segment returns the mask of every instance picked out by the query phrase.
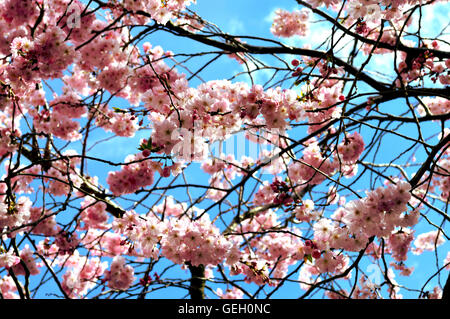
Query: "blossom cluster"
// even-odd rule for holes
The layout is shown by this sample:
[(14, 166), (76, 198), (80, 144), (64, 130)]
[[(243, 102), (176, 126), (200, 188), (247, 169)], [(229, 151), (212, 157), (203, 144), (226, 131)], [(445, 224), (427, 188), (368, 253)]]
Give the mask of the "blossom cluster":
[(295, 35), (306, 36), (308, 32), (309, 26), (309, 19), (310, 11), (307, 9), (295, 10), (292, 12), (280, 9), (275, 10), (275, 16), (273, 24), (271, 28), (271, 32), (276, 36), (281, 37), (291, 37)]
[[(151, 18), (161, 24), (166, 24), (169, 20), (176, 19), (177, 13), (183, 10), (193, 2), (193, 0), (163, 0), (165, 1), (157, 0), (139, 1), (127, 0), (123, 0), (123, 2), (115, 8), (119, 11), (128, 12), (134, 13), (132, 12), (142, 11), (150, 13)], [(140, 23), (145, 23), (149, 20), (140, 16), (131, 14), (130, 20)]]
[[(151, 215), (144, 218), (132, 211), (128, 211), (126, 215), (119, 219), (115, 219), (112, 225), (112, 229), (117, 233), (125, 235), (132, 244), (132, 248), (130, 248), (129, 253), (143, 257), (157, 259), (159, 256), (159, 248), (157, 247), (166, 231), (167, 227), (166, 223)], [(126, 241), (122, 241), (121, 246), (125, 245)]]
[(15, 201), (10, 199), (8, 203), (0, 202), (0, 229), (7, 227), (12, 228), (19, 227), (25, 224), (29, 221), (30, 215), (30, 210), (32, 203), (30, 199), (25, 196), (21, 196)]
[(132, 193), (145, 186), (153, 184), (154, 172), (159, 163), (157, 163), (145, 158), (141, 153), (128, 156), (125, 161), (127, 164), (123, 166), (121, 171), (109, 172), (107, 179), (111, 192), (117, 196), (124, 194)]
[(445, 241), (445, 240), (441, 231), (439, 230), (436, 230), (425, 233), (423, 233), (417, 236), (414, 242), (415, 249), (413, 247), (412, 252), (417, 255), (421, 254), (425, 251), (434, 251), (436, 247), (442, 245)]
[(89, 290), (93, 288), (96, 284), (95, 280), (102, 276), (105, 271), (107, 264), (106, 262), (100, 262), (100, 258), (92, 258), (80, 257), (81, 260), (75, 263), (72, 269), (68, 270), (63, 276), (62, 287), (68, 296), (71, 298), (84, 296)]
[[(342, 222), (347, 226), (345, 231), (355, 235), (357, 239), (362, 240), (365, 244), (368, 238), (373, 236), (384, 237), (390, 236), (392, 232), (397, 226), (406, 227), (410, 227), (416, 224), (418, 219), (418, 214), (416, 210), (408, 214), (407, 212), (407, 205), (411, 197), (409, 182), (400, 181), (395, 185), (390, 185), (387, 187), (380, 187), (368, 193), (366, 197), (348, 202), (343, 208), (335, 212), (333, 218)], [(345, 238), (336, 238), (336, 243), (350, 240), (344, 236)], [(327, 231), (322, 232), (328, 236), (333, 235)], [(336, 232), (332, 234), (336, 237)]]
[(227, 263), (233, 264), (237, 262), (238, 256), (230, 255), (232, 244), (222, 234), (221, 236), (219, 229), (212, 224), (207, 214), (204, 214), (201, 218), (191, 221), (189, 217), (185, 216), (177, 219), (170, 219), (167, 225), (167, 233), (162, 239), (161, 246), (163, 255), (170, 260), (178, 264), (190, 263), (193, 267), (201, 264), (206, 265), (217, 265), (227, 258)]
[(357, 161), (364, 150), (364, 142), (362, 137), (359, 133), (355, 132), (345, 136), (343, 142), (339, 144), (337, 148), (338, 150), (338, 154), (342, 157), (341, 159), (344, 163), (351, 164)]
[(11, 276), (7, 275), (2, 278), (0, 278), (0, 291), (4, 299), (18, 299), (19, 295), (14, 292), (17, 291), (17, 286), (16, 286), (14, 281)]
[(126, 265), (126, 261), (124, 257), (120, 256), (115, 256), (110, 266), (109, 270), (105, 271), (105, 280), (108, 281), (108, 287), (117, 290), (125, 290), (129, 288), (132, 284), (135, 279), (134, 274), (134, 268), (129, 265)]

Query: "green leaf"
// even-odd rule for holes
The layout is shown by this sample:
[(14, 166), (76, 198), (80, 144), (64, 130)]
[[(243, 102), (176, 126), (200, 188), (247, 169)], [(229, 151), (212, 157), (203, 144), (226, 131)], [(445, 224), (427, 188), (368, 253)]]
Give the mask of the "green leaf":
[(127, 113), (125, 111), (119, 108), (115, 107), (113, 107), (114, 112), (119, 113)]
[(306, 255), (305, 256), (305, 257), (308, 261), (312, 263), (313, 261), (312, 255), (308, 254)]

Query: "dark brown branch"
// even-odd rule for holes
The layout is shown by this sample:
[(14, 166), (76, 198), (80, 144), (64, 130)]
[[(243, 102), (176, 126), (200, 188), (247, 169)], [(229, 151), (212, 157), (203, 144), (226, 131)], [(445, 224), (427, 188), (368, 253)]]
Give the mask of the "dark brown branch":
[(422, 165), (414, 176), (410, 181), (410, 185), (413, 187), (417, 186), (421, 178), (430, 167), (430, 166), (434, 160), (434, 158), (440, 150), (444, 147), (449, 143), (450, 143), (450, 135), (447, 135), (446, 137), (442, 139), (439, 143), (435, 145), (428, 156), (426, 160)]

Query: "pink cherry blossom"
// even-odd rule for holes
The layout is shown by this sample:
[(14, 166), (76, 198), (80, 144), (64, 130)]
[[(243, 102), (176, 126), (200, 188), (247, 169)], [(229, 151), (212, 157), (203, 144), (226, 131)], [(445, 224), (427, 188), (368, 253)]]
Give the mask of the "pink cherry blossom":
[(275, 12), (275, 16), (271, 31), (275, 35), (279, 37), (290, 37), (294, 35), (306, 36), (309, 30), (308, 20), (309, 20), (310, 11), (306, 9), (296, 10), (292, 12), (284, 11), (286, 10), (277, 9)]
[(442, 234), (439, 230), (435, 230), (437, 231), (432, 231), (418, 235), (415, 240), (414, 243), (415, 248), (411, 250), (415, 255), (421, 254), (425, 251), (434, 251), (438, 246), (442, 245), (445, 241)]
[(125, 290), (129, 288), (135, 280), (134, 273), (134, 269), (130, 265), (126, 265), (126, 261), (124, 257), (120, 256), (115, 256), (110, 266), (109, 270), (105, 270), (105, 278), (108, 282), (108, 286), (112, 289), (121, 290)]
[(6, 267), (7, 268), (13, 267), (19, 263), (20, 263), (20, 257), (19, 257), (15, 255), (11, 252), (4, 252), (0, 253), (0, 268)]

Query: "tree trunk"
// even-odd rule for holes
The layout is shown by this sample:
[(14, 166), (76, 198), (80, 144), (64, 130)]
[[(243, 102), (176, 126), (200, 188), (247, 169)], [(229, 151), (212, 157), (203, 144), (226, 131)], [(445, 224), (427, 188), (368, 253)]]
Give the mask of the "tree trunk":
[(204, 290), (205, 286), (205, 268), (203, 265), (195, 266), (188, 264), (191, 275), (190, 285), (189, 292), (192, 300), (200, 300), (205, 298)]
[(450, 273), (445, 284), (443, 291), (442, 299), (445, 300), (450, 301)]

